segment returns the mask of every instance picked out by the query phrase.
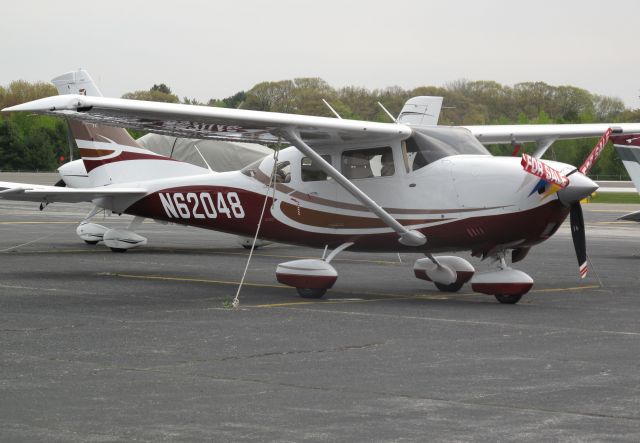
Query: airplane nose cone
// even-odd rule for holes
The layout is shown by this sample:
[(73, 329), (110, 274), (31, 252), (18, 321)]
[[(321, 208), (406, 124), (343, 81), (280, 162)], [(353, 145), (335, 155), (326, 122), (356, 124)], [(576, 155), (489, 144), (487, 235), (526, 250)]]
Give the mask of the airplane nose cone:
[(576, 171), (568, 177), (570, 181), (568, 186), (557, 193), (559, 199), (564, 205), (569, 206), (587, 197), (597, 190), (599, 186), (590, 179), (581, 173)]

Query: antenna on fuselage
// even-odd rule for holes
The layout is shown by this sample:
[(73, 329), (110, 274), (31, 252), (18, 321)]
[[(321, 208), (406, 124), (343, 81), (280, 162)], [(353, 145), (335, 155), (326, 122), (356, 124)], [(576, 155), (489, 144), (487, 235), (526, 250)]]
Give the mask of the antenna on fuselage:
[(377, 102), (377, 103), (382, 109), (391, 119), (394, 123), (397, 123), (397, 119), (388, 111), (380, 101)]
[(323, 103), (327, 106), (332, 113), (339, 119), (343, 119), (342, 118), (332, 106), (323, 98), (322, 99)]

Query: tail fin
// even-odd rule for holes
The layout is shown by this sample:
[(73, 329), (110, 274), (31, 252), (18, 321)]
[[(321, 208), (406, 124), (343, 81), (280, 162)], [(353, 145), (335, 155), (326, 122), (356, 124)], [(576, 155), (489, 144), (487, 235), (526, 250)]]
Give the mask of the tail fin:
[(72, 71), (61, 75), (51, 80), (52, 83), (56, 86), (59, 95), (71, 94), (75, 94), (91, 96), (98, 96), (102, 97), (103, 95), (95, 84), (88, 72), (82, 69), (78, 69), (77, 71)]
[(638, 192), (640, 192), (640, 134), (625, 134), (613, 136), (611, 138), (614, 144), (614, 146)]
[(443, 101), (443, 97), (429, 96), (418, 96), (409, 99), (403, 107), (397, 119), (398, 123), (431, 126), (437, 125)]
[[(141, 147), (125, 129), (99, 124), (87, 123), (76, 120), (69, 120), (69, 126), (70, 130), (77, 144), (88, 175), (90, 185), (94, 187), (118, 183), (126, 183), (191, 175), (198, 175), (208, 173), (207, 169), (172, 159), (155, 153)], [(72, 94), (103, 96), (88, 73), (81, 69), (56, 77), (52, 81), (57, 88), (60, 95)]]

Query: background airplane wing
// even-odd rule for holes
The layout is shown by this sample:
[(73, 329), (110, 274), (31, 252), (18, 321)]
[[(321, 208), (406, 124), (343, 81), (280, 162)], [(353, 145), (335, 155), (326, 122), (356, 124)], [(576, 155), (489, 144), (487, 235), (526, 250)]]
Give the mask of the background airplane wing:
[(77, 95), (60, 95), (34, 101), (4, 109), (4, 112), (23, 111), (56, 115), (84, 121), (143, 130), (163, 134), (190, 138), (231, 140), (258, 143), (277, 143), (281, 138), (281, 132), (288, 130), (296, 130), (304, 142), (310, 146), (317, 147), (325, 145), (336, 146), (347, 143), (362, 142), (379, 142), (386, 139), (405, 138), (410, 136), (411, 130), (408, 126), (392, 123), (381, 123), (268, 112), (129, 100)]
[(0, 182), (0, 199), (41, 202), (46, 201), (47, 203), (58, 202), (66, 202), (70, 203), (85, 202), (90, 202), (94, 199), (104, 197), (129, 197), (142, 196), (146, 194), (148, 190), (141, 188), (67, 188), (61, 187), (8, 182)]
[(637, 211), (630, 213), (620, 217), (617, 219), (620, 220), (631, 221), (640, 222), (640, 211)]
[(640, 123), (596, 123), (594, 124), (553, 124), (531, 125), (485, 125), (463, 126), (467, 129), (483, 144), (502, 144), (515, 142), (519, 143), (528, 142), (539, 142), (554, 141), (560, 139), (574, 139), (596, 137), (602, 136), (610, 127), (614, 129), (614, 133), (627, 133), (640, 132)]

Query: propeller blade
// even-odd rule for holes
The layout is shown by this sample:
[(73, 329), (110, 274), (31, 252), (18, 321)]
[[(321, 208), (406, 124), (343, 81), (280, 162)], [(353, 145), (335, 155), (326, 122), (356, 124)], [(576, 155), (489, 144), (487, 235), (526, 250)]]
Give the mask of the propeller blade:
[(583, 164), (578, 170), (584, 175), (588, 175), (587, 174), (593, 165), (600, 155), (605, 146), (608, 142), (612, 132), (612, 128), (608, 128), (607, 130), (600, 139), (592, 151), (585, 160)]
[(570, 218), (571, 232), (579, 266), (580, 277), (585, 278), (588, 272), (586, 248), (586, 241), (583, 215), (580, 203), (576, 202), (571, 205), (570, 210)]

